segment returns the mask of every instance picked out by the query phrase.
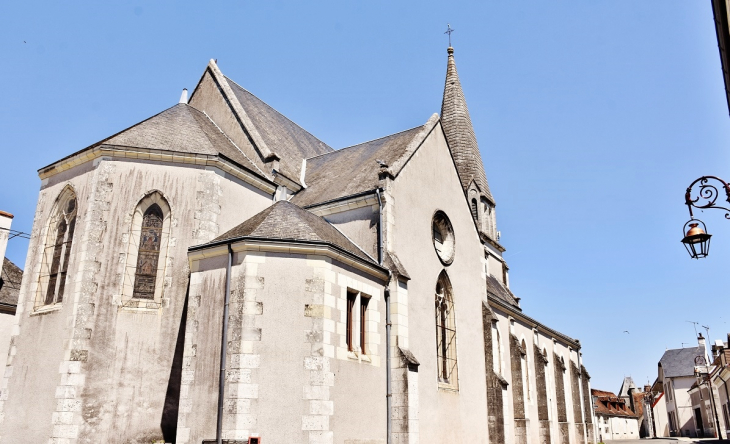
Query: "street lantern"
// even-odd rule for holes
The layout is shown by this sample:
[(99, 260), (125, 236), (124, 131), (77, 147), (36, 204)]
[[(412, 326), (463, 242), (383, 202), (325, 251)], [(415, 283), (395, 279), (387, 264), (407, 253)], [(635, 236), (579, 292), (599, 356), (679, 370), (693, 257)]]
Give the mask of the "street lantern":
[[(710, 241), (712, 235), (708, 234), (707, 235), (705, 223), (700, 220), (696, 219), (690, 219), (684, 226), (683, 230), (684, 236), (681, 241), (692, 258), (697, 259), (706, 257), (709, 253)], [(701, 223), (702, 228), (699, 227)]]
[(730, 184), (715, 176), (704, 176), (693, 181), (687, 189), (685, 195), (685, 203), (688, 208), (691, 219), (684, 225), (682, 242), (690, 255), (694, 259), (704, 258), (708, 255), (711, 235), (707, 234), (704, 222), (694, 218), (692, 207), (702, 210), (709, 209), (719, 209), (725, 211), (725, 218), (730, 220), (730, 205), (726, 207), (718, 204), (724, 200), (730, 204)]

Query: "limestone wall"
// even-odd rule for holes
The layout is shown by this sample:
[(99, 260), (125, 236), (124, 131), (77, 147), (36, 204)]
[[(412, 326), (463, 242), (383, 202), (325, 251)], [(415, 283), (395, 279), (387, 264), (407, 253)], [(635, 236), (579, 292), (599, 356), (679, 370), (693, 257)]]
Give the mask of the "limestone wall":
[[(263, 440), (274, 442), (329, 443), (338, 442), (380, 442), (385, 434), (385, 348), (382, 344), (385, 332), (385, 320), (382, 283), (322, 256), (312, 256), (266, 252), (238, 252), (233, 261), (223, 437), (237, 440), (259, 435)], [(196, 261), (192, 277), (186, 334), (182, 405), (178, 433), (178, 443), (195, 443), (215, 437), (216, 407), (223, 299), (227, 255)], [(345, 314), (348, 289), (370, 297), (366, 317), (366, 354), (348, 353), (345, 341)]]
[[(454, 442), (487, 443), (487, 401), (482, 309), (482, 303), (486, 298), (486, 288), (483, 276), (483, 250), (466, 200), (440, 127), (438, 125), (427, 138), (386, 191), (386, 239), (388, 248), (395, 251), (412, 279), (407, 284), (407, 303), (398, 304), (393, 316), (394, 328), (392, 345), (410, 349), (420, 363), (418, 370), (418, 412), (411, 412), (410, 421), (394, 424), (394, 432), (405, 442), (414, 442), (412, 434), (417, 433), (421, 442)], [(435, 317), (435, 294), (437, 278), (444, 269), (452, 284), (455, 315), (458, 376), (458, 391), (440, 386), (439, 377)], [(438, 258), (432, 239), (432, 217), (437, 210), (443, 210), (452, 223), (455, 236), (455, 256), (452, 263), (446, 267)]]
[[(3, 392), (5, 419), (0, 430), (3, 442), (44, 442), (85, 443), (146, 442), (171, 437), (174, 432), (177, 406), (172, 400), (179, 385), (179, 369), (173, 369), (173, 362), (188, 283), (187, 247), (205, 242), (268, 206), (272, 198), (204, 167), (100, 158), (65, 171), (44, 181), (40, 194), (19, 302), (16, 328), (6, 372), (8, 386)], [(170, 206), (167, 258), (160, 258), (163, 290), (153, 302), (130, 305), (121, 290), (124, 279), (133, 213), (138, 203), (151, 192), (157, 192)], [(66, 185), (72, 187), (77, 196), (78, 213), (64, 301), (53, 308), (38, 306), (38, 282), (43, 243), (55, 199)]]

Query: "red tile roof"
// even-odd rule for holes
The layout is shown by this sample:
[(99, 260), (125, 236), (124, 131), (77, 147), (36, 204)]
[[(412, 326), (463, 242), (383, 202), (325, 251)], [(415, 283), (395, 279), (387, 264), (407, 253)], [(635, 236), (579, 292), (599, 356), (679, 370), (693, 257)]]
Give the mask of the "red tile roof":
[[(592, 396), (596, 398), (594, 405), (595, 405), (594, 414), (608, 416), (617, 416), (637, 418), (641, 414), (634, 413), (624, 399), (621, 398), (612, 392), (604, 391), (595, 389), (591, 389)], [(637, 395), (643, 396), (643, 392)]]

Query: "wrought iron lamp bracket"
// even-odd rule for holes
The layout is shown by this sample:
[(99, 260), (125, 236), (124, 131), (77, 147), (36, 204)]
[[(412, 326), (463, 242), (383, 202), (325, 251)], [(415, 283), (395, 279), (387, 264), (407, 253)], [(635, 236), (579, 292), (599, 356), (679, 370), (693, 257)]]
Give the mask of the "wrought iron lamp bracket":
[[(730, 207), (724, 207), (716, 204), (720, 194), (719, 188), (723, 189), (725, 193), (725, 199), (730, 205), (730, 185), (723, 180), (715, 176), (704, 176), (694, 181), (687, 189), (685, 196), (685, 203), (688, 207), (691, 217), (694, 217), (692, 207), (700, 209), (720, 209), (726, 211), (725, 218), (730, 220)], [(698, 184), (697, 196), (692, 200), (692, 189)], [(713, 183), (714, 182), (719, 182), (719, 184)]]

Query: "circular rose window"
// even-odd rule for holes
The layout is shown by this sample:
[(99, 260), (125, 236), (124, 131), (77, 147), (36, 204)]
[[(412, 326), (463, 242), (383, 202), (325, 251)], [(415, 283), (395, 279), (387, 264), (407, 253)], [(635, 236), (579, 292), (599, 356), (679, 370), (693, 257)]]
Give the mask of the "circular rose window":
[(432, 236), (435, 249), (439, 258), (444, 265), (449, 265), (453, 261), (455, 250), (455, 239), (452, 225), (449, 219), (443, 211), (437, 211), (434, 216), (432, 222)]

